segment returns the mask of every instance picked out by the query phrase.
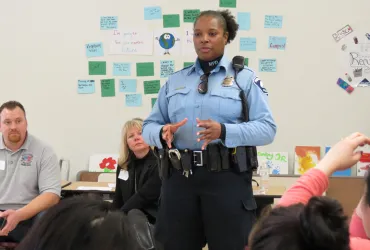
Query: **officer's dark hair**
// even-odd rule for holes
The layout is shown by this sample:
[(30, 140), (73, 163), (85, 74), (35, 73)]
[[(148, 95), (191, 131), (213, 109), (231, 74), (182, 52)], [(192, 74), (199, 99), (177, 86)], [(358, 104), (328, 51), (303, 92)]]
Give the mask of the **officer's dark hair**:
[(307, 205), (297, 204), (286, 207), (277, 207), (271, 210), (269, 214), (259, 220), (254, 227), (250, 235), (249, 242), (249, 246), (251, 250), (294, 250), (315, 249), (338, 250), (349, 250), (349, 232), (347, 218), (344, 214), (341, 204), (337, 201), (328, 197), (312, 197), (309, 201)]
[(106, 249), (115, 250), (136, 249), (136, 241), (133, 239), (128, 226), (128, 218), (120, 211), (116, 210), (112, 203), (96, 198), (90, 198), (83, 196), (76, 196), (71, 198), (65, 198), (45, 212), (35, 223), (17, 248), (17, 250), (78, 250), (95, 250)]
[(23, 105), (20, 102), (12, 100), (7, 102), (6, 102), (1, 105), (0, 108), (0, 115), (4, 109), (13, 110), (17, 107), (19, 107), (24, 113), (26, 115), (25, 109)]
[(220, 10), (216, 11), (212, 10), (202, 11), (196, 19), (194, 23), (194, 27), (200, 17), (205, 16), (211, 16), (217, 18), (223, 27), (224, 31), (224, 32), (228, 32), (228, 36), (227, 43), (230, 43), (236, 36), (239, 26), (235, 19), (235, 18), (228, 9), (224, 10)]

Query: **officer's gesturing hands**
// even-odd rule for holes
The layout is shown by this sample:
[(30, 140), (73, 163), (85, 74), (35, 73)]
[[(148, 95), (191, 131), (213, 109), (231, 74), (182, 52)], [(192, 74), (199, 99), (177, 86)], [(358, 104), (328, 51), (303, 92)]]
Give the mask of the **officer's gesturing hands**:
[(207, 146), (210, 142), (219, 138), (220, 138), (221, 132), (221, 124), (217, 122), (210, 119), (205, 120), (201, 120), (198, 118), (196, 118), (197, 123), (197, 127), (201, 127), (205, 129), (198, 132), (197, 133), (198, 137), (199, 135), (198, 142), (201, 141), (205, 140), (202, 146), (202, 150), (205, 150)]

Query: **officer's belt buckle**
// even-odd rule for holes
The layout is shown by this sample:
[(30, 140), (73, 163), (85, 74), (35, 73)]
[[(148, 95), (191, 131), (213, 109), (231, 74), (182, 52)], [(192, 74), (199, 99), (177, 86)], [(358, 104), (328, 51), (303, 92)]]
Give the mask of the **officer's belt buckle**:
[[(193, 160), (195, 165), (198, 166), (203, 166), (203, 152), (201, 151), (193, 151)], [(197, 159), (198, 157), (199, 154), (199, 160)]]
[(181, 155), (178, 149), (171, 149), (168, 151), (169, 157), (171, 160), (173, 156), (174, 157), (176, 156), (179, 161), (181, 159)]

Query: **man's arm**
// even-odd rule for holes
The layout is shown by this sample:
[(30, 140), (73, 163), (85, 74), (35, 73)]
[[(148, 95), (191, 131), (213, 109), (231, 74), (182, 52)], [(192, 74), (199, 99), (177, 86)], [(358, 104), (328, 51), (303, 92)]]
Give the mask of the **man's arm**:
[(35, 216), (39, 213), (49, 208), (58, 203), (60, 199), (61, 187), (61, 179), (60, 170), (58, 162), (57, 157), (51, 148), (47, 147), (41, 156), (39, 175), (38, 179), (39, 189), (40, 195), (34, 198), (30, 203), (23, 207), (17, 210), (7, 210), (1, 213), (0, 212), (0, 217), (6, 218), (7, 222), (4, 228), (0, 231), (0, 235), (6, 235), (16, 227), (19, 222), (29, 219)]

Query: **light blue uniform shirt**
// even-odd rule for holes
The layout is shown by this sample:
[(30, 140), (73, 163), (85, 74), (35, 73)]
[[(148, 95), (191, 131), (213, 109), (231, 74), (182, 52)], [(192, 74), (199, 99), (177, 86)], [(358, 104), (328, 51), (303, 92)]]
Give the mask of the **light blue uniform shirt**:
[[(198, 137), (197, 132), (204, 129), (197, 126), (196, 118), (203, 120), (211, 119), (220, 123), (224, 123), (226, 128), (226, 139), (222, 142), (226, 147), (231, 148), (239, 146), (257, 146), (269, 144), (273, 141), (276, 133), (276, 125), (273, 118), (268, 104), (267, 91), (262, 85), (261, 81), (256, 77), (255, 72), (246, 67), (237, 74), (237, 81), (246, 94), (249, 110), (249, 122), (244, 122), (242, 118), (242, 107), (241, 100), (239, 96), (239, 89), (235, 82), (230, 86), (223, 86), (224, 79), (229, 76), (234, 78), (234, 72), (231, 62), (224, 56), (209, 76), (208, 81), (208, 92), (205, 94), (198, 93), (198, 86), (200, 82), (200, 78), (203, 72), (197, 59), (194, 65), (185, 68), (171, 75), (165, 85), (160, 89), (157, 100), (149, 117), (144, 121), (143, 128), (143, 138), (150, 145), (162, 148), (160, 137), (160, 130), (166, 124), (179, 122), (188, 117), (187, 123), (183, 126), (179, 128), (175, 135), (173, 143), (177, 149), (181, 149), (200, 150), (204, 141), (197, 142)], [(212, 141), (212, 143), (218, 143), (220, 139)]]

